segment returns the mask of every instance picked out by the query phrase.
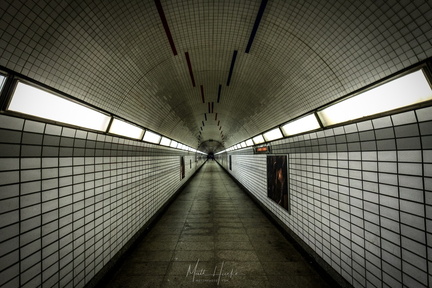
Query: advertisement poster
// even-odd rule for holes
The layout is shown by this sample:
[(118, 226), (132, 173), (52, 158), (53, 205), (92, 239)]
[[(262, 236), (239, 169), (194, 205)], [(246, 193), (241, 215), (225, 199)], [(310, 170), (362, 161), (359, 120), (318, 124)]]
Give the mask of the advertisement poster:
[(268, 197), (288, 211), (290, 214), (290, 203), (288, 191), (288, 178), (287, 171), (288, 166), (287, 155), (278, 155), (274, 156), (267, 156), (267, 177), (268, 189), (267, 193)]
[(186, 178), (185, 177), (185, 161), (183, 156), (181, 156), (180, 161), (180, 179)]

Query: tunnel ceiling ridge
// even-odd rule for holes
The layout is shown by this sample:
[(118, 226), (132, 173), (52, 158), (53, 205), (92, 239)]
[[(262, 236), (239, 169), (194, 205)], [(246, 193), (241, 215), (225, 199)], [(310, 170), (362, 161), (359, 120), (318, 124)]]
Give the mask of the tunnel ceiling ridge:
[(222, 147), (218, 143), (228, 147), (290, 120), (432, 56), (432, 5), (430, 1), (240, 1), (169, 1), (165, 0), (145, 1), (9, 1), (0, 4), (0, 65), (147, 128), (195, 148), (199, 146), (208, 151)]

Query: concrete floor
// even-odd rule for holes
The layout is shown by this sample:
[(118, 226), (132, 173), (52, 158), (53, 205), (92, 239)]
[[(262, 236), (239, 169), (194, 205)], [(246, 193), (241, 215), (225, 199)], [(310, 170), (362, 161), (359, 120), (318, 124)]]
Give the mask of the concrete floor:
[(330, 287), (326, 280), (319, 275), (293, 246), (269, 220), (257, 206), (223, 170), (216, 162), (207, 162), (163, 215), (157, 223), (130, 254), (108, 281), (107, 287), (195, 287), (199, 288), (214, 287)]

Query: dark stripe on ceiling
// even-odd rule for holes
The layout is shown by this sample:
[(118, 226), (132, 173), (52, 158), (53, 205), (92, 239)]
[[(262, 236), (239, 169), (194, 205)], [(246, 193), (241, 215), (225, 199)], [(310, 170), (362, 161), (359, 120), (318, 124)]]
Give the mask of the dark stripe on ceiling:
[(245, 53), (249, 53), (250, 50), (255, 37), (263, 15), (265, 9), (267, 4), (267, 0), (262, 0), (258, 13), (256, 17), (256, 18), (251, 34), (246, 48)]
[(202, 121), (203, 128), (205, 126), (204, 121)]
[(211, 113), (211, 109), (210, 102), (208, 102), (208, 113), (210, 114)]
[(202, 103), (206, 103), (205, 102), (204, 92), (203, 85), (200, 85), (201, 96), (202, 98)]
[(227, 82), (227, 86), (229, 86), (231, 79), (234, 67), (235, 61), (236, 61), (237, 53), (239, 51), (235, 50), (234, 51), (230, 67), (229, 74)]
[(215, 122), (217, 119), (218, 114), (216, 112), (215, 117)]
[(205, 121), (207, 121), (207, 117), (206, 113), (204, 113), (205, 119)]
[(195, 84), (195, 83), (192, 67), (190, 59), (189, 54), (188, 52), (185, 52), (186, 59), (189, 71), (189, 72), (192, 82), (193, 87), (197, 86)]
[(221, 125), (219, 129), (220, 131), (221, 129)]
[(212, 102), (211, 105), (211, 113), (214, 113), (214, 102)]
[(221, 102), (220, 101), (220, 99), (221, 93), (222, 85), (219, 85), (218, 94), (217, 103)]
[(155, 0), (155, 3), (161, 20), (166, 34), (172, 50), (175, 57), (177, 54), (177, 52), (173, 39), (164, 13), (160, 0)]
[(219, 126), (220, 124), (220, 120), (219, 120), (217, 125)]

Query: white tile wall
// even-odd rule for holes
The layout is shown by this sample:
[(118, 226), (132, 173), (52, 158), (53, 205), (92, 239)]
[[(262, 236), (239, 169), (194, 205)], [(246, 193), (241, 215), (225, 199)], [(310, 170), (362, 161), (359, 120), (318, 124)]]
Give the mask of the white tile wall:
[[(430, 170), (432, 149), (431, 136), (431, 107), (421, 109), (345, 126), (322, 132), (308, 134), (277, 141), (272, 144), (272, 153), (289, 155), (289, 190), (291, 202), (291, 215), (267, 197), (266, 176), (266, 155), (254, 155), (252, 149), (244, 149), (230, 153), (232, 160), (232, 170), (228, 170), (228, 155), (222, 154), (217, 160), (268, 209), (334, 269), (355, 287), (430, 287), (432, 278), (431, 270), (432, 264), (432, 207), (432, 180)], [(385, 126), (396, 132), (386, 137), (397, 143), (393, 148), (374, 146), (380, 140), (381, 130)], [(343, 128), (347, 137), (333, 138)], [(338, 150), (332, 149), (335, 142)], [(428, 127), (419, 131), (418, 127)], [(319, 140), (313, 142), (307, 139)]]
[[(1, 155), (0, 168), (0, 287), (82, 287), (133, 237), (196, 170), (204, 161), (195, 161), (195, 154), (189, 154), (182, 151), (64, 127), (0, 115), (0, 144), (14, 153)], [(180, 179), (180, 156), (185, 158), (185, 179)]]

